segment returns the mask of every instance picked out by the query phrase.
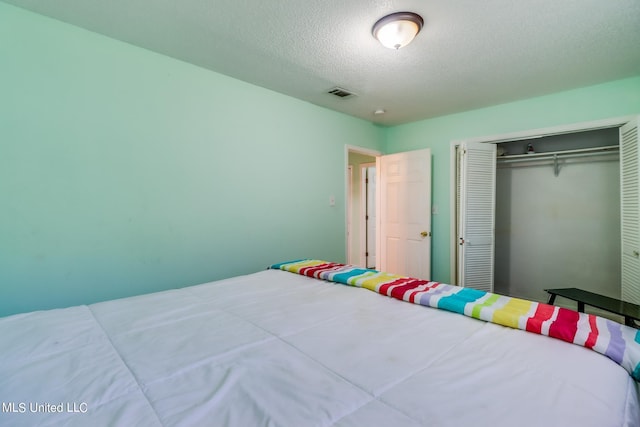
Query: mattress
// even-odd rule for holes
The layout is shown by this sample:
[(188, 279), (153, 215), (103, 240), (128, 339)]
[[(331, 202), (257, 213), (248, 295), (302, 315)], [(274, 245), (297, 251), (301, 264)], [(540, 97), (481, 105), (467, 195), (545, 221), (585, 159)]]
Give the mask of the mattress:
[(277, 270), (267, 271), (175, 290), (78, 307), (21, 314), (0, 319), (0, 425), (21, 426), (360, 426), (640, 426), (638, 385), (624, 368), (594, 351), (554, 339), (423, 306), (411, 304), (360, 289)]

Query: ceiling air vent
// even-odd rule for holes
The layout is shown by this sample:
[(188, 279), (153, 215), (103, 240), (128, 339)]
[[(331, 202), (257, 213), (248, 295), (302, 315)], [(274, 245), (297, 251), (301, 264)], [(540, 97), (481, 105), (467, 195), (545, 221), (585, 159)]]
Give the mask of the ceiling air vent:
[(339, 87), (334, 87), (328, 91), (328, 93), (336, 96), (342, 98), (348, 98), (354, 96), (355, 96), (355, 94), (343, 88)]

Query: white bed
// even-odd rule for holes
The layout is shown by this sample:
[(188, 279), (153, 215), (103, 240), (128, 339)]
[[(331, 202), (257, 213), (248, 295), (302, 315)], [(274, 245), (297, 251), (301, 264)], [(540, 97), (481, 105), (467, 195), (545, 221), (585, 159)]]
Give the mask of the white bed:
[(326, 282), (278, 270), (266, 271), (192, 287), (78, 307), (16, 315), (0, 319), (0, 426), (355, 426), (594, 426), (640, 426), (638, 385), (625, 369), (594, 351), (554, 339), (479, 321), (449, 312), (402, 302), (362, 289)]

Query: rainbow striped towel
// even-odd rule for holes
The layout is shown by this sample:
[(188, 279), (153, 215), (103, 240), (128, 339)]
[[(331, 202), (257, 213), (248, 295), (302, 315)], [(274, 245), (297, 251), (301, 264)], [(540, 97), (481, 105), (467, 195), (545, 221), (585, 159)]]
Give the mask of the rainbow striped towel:
[(604, 318), (546, 304), (501, 295), (478, 290), (422, 280), (326, 261), (306, 259), (275, 264), (269, 267), (320, 279), (368, 289), (375, 292), (409, 302), (450, 311), (478, 319), (555, 338), (591, 349), (608, 357), (626, 369), (636, 381), (640, 381), (640, 330), (635, 329)]

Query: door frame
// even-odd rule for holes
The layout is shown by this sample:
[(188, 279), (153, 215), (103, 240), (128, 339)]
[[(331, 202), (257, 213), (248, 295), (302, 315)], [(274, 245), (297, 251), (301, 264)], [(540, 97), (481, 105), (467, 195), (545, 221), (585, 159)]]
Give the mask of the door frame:
[[(350, 184), (349, 167), (349, 153), (356, 153), (370, 156), (375, 158), (377, 163), (383, 154), (382, 152), (377, 150), (348, 144), (345, 144), (344, 151), (344, 163), (343, 167), (344, 173), (344, 192), (346, 201), (344, 211), (344, 218), (345, 230), (344, 234), (345, 240), (345, 260), (349, 260), (349, 251), (350, 247), (349, 240), (349, 236), (347, 232), (349, 221), (348, 214), (349, 216), (348, 207), (349, 201), (348, 198), (352, 197), (349, 193)], [(379, 202), (379, 197), (376, 197), (376, 211), (378, 211)], [(376, 179), (378, 182), (378, 170), (376, 170)]]
[(457, 219), (455, 210), (456, 196), (456, 146), (465, 142), (496, 143), (521, 140), (534, 139), (549, 136), (586, 131), (618, 127), (623, 125), (638, 116), (635, 115), (628, 115), (619, 117), (575, 123), (535, 129), (486, 136), (482, 136), (464, 139), (454, 140), (450, 141), (450, 210), (451, 214), (450, 221), (450, 272), (452, 281), (455, 281), (456, 263), (456, 249), (455, 245), (456, 235), (456, 225)]

